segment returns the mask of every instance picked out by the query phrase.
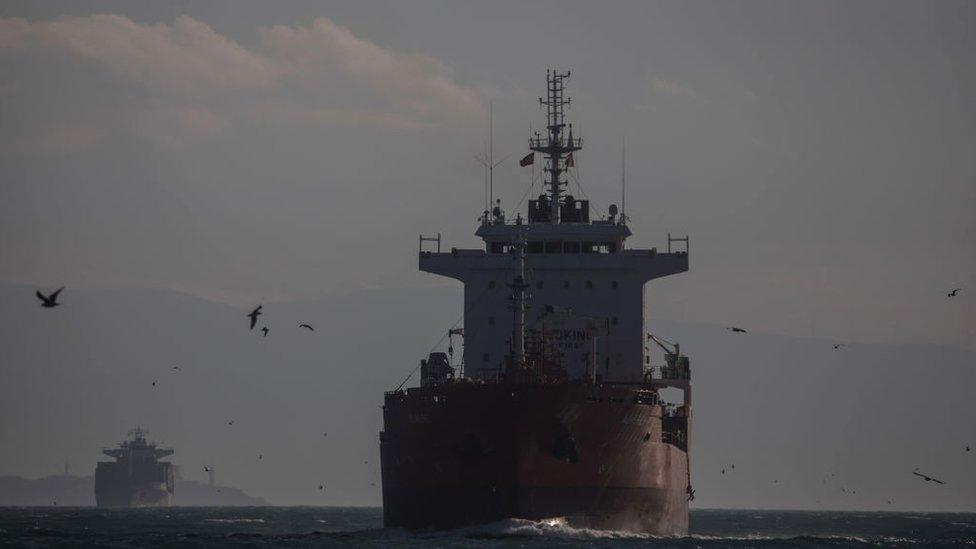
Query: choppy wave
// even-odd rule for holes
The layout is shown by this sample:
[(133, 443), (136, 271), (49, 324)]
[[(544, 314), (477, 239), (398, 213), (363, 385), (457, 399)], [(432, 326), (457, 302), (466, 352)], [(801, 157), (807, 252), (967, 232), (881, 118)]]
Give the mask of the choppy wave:
[(832, 547), (836, 546), (895, 547), (912, 546), (925, 543), (919, 540), (905, 537), (881, 537), (874, 539), (852, 535), (795, 535), (775, 536), (756, 532), (730, 536), (699, 534), (671, 537), (640, 533), (574, 527), (569, 525), (566, 520), (561, 518), (538, 521), (519, 519), (509, 519), (481, 526), (453, 531), (445, 536), (461, 534), (468, 538), (496, 539), (513, 538), (541, 538), (555, 540), (644, 540), (661, 542), (666, 545), (699, 547), (703, 545), (738, 546), (749, 547), (764, 546)]
[(705, 510), (692, 512), (692, 536), (670, 537), (571, 526), (567, 520), (557, 518), (540, 521), (511, 519), (480, 526), (444, 531), (415, 532), (382, 528), (382, 510), (377, 508), (262, 508), (171, 508), (164, 510), (60, 510), (0, 509), (0, 541), (23, 546), (71, 545), (80, 547), (99, 546), (192, 545), (211, 547), (261, 546), (386, 548), (392, 546), (412, 548), (473, 546), (486, 549), (505, 548), (582, 547), (592, 549), (628, 549), (632, 547), (670, 549), (752, 548), (757, 549), (788, 547), (807, 549), (842, 547), (893, 549), (913, 549), (917, 547), (976, 547), (976, 515), (964, 513), (935, 514), (814, 512), (742, 511)]
[(650, 534), (571, 527), (564, 518), (556, 518), (539, 521), (512, 518), (481, 526), (473, 527), (459, 530), (468, 537), (551, 537), (573, 539), (656, 539)]

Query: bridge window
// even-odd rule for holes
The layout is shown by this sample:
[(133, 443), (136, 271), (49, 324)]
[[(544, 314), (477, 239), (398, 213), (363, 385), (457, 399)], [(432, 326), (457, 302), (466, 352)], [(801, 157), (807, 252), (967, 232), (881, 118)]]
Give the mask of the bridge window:
[(591, 289), (593, 288), (593, 284), (592, 280), (587, 280), (585, 284), (587, 289)]
[(537, 280), (536, 285), (537, 289), (542, 289), (544, 285), (543, 281), (541, 280)]
[(611, 324), (614, 325), (618, 325), (618, 317), (614, 316), (611, 319)]
[(509, 243), (501, 242), (490, 242), (490, 253), (496, 254), (509, 253), (511, 250), (511, 246)]
[(488, 319), (488, 324), (491, 325), (495, 325), (495, 317), (491, 316), (489, 316)]
[(568, 280), (564, 280), (563, 283), (563, 288), (565, 289), (569, 289), (570, 287), (570, 283)]
[(545, 254), (555, 254), (562, 253), (562, 241), (547, 241), (545, 244)]
[(527, 245), (527, 253), (533, 254), (536, 253), (543, 253), (544, 249), (544, 243), (541, 241), (529, 241)]
[(619, 285), (618, 281), (614, 280), (613, 280), (611, 284), (611, 286), (613, 289), (617, 289)]
[(487, 353), (483, 353), (482, 359), (486, 362), (489, 361), (489, 354)]
[(563, 253), (580, 253), (580, 243), (575, 241), (567, 241), (563, 243)]
[(494, 280), (490, 280), (488, 284), (488, 288), (491, 289), (495, 288), (495, 282)]

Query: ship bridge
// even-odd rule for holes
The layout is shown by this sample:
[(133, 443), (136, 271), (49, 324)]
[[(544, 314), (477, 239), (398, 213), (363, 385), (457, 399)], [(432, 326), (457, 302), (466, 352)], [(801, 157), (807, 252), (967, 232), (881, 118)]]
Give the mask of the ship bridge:
[[(631, 235), (624, 214), (613, 205), (601, 219), (591, 220), (590, 202), (565, 194), (567, 168), (572, 165), (572, 153), (582, 148), (582, 140), (573, 137), (572, 126), (564, 124), (564, 106), (570, 102), (562, 93), (567, 73), (551, 72), (547, 73), (548, 97), (539, 101), (547, 108), (548, 136), (536, 135), (529, 139), (529, 149), (545, 158), (546, 192), (528, 203), (527, 218), (506, 219), (499, 208), (485, 212), (475, 234), (485, 242), (483, 248), (442, 251), (440, 235), (436, 238), (420, 237), (419, 268), (423, 271), (455, 279), (464, 284), (464, 362), (467, 378), (489, 378), (498, 372), (511, 348), (514, 319), (508, 294), (515, 267), (513, 250), (520, 241), (525, 243), (524, 266), (527, 274), (529, 309), (526, 315), (527, 329), (539, 329), (546, 311), (558, 309), (571, 311), (581, 324), (562, 326), (555, 346), (563, 355), (570, 377), (581, 377), (587, 363), (595, 363), (601, 379), (617, 382), (640, 382), (649, 359), (644, 346), (645, 322), (644, 286), (649, 280), (688, 271), (688, 238), (669, 238), (666, 252), (651, 248), (627, 248), (626, 241)], [(436, 241), (436, 250), (424, 250), (429, 241)], [(683, 245), (681, 250), (671, 250), (675, 241)], [(598, 345), (588, 345), (589, 338), (596, 338)], [(595, 347), (596, 357), (589, 355)]]
[(129, 431), (129, 439), (121, 442), (118, 448), (104, 449), (103, 454), (121, 461), (125, 460), (148, 461), (153, 461), (174, 454), (174, 449), (160, 448), (154, 443), (147, 442), (146, 436), (148, 432), (141, 428), (137, 428)]

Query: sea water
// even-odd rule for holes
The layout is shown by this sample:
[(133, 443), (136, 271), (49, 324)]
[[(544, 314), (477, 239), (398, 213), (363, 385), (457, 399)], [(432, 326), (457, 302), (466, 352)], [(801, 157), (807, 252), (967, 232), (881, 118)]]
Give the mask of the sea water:
[(431, 547), (518, 548), (549, 547), (621, 548), (630, 547), (652, 548), (879, 547), (976, 547), (976, 514), (801, 511), (697, 510), (691, 512), (691, 535), (679, 538), (663, 538), (630, 533), (570, 528), (558, 519), (541, 522), (513, 519), (486, 525), (445, 531), (417, 532), (382, 528), (382, 509), (374, 508), (283, 507), (130, 509), (52, 508), (0, 508), (0, 545), (24, 547), (309, 547)]

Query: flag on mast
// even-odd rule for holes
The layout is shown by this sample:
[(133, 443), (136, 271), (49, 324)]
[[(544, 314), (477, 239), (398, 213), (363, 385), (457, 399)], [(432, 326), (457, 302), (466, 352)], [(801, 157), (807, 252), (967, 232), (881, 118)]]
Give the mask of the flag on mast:
[(567, 156), (565, 161), (567, 167), (574, 167), (575, 165), (573, 154), (571, 151)]
[(520, 159), (519, 163), (520, 167), (530, 166), (534, 164), (534, 152), (531, 152), (524, 157)]

